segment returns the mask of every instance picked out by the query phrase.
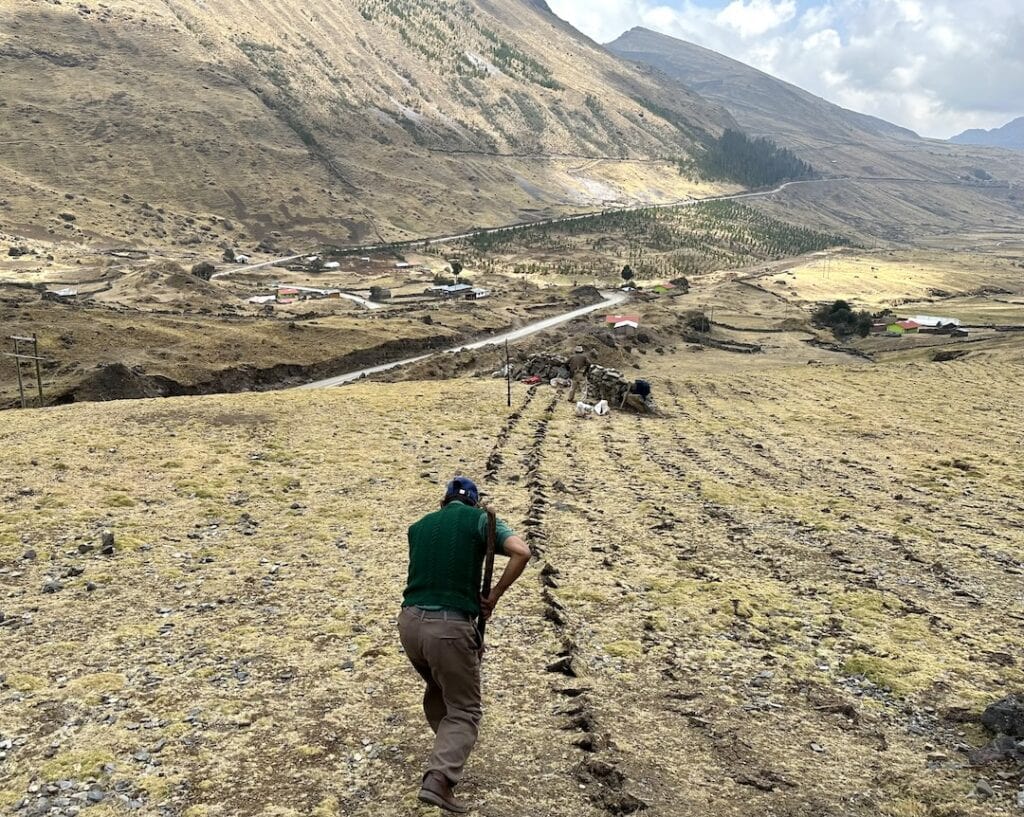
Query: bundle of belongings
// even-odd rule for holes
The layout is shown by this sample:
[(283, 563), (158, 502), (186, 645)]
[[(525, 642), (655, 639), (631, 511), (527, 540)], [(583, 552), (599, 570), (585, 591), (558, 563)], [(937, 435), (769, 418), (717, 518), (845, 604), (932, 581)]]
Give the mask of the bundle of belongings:
[(610, 407), (607, 400), (601, 400), (594, 404), (590, 404), (583, 401), (576, 402), (575, 414), (580, 417), (588, 417), (592, 415), (604, 416), (610, 413)]

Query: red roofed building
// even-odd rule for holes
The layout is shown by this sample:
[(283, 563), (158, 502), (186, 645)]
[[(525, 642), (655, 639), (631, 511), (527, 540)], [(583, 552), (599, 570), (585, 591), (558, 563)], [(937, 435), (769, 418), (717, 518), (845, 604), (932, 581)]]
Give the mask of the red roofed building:
[(605, 319), (607, 323), (616, 324), (625, 321), (630, 321), (638, 324), (640, 319), (638, 315), (607, 315)]
[(887, 327), (887, 333), (900, 335), (907, 334), (914, 334), (919, 333), (920, 325), (912, 320), (904, 320), (889, 324)]

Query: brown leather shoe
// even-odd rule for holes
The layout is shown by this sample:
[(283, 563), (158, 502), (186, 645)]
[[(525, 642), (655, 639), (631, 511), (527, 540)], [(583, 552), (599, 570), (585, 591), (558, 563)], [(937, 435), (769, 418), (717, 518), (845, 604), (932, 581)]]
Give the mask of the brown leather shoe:
[(445, 775), (437, 771), (429, 771), (424, 777), (418, 797), (420, 801), (433, 805), (451, 812), (462, 814), (471, 811), (469, 806), (455, 799), (452, 793), (450, 784)]

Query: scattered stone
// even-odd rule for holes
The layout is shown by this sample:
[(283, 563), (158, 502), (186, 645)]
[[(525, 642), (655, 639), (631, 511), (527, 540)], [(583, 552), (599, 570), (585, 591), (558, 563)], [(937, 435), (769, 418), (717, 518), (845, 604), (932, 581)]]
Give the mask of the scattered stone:
[(101, 553), (104, 555), (113, 555), (115, 550), (115, 538), (112, 531), (107, 530), (102, 532), (101, 537)]
[(986, 779), (980, 778), (975, 785), (974, 792), (977, 797), (984, 800), (993, 797), (995, 793), (990, 783)]
[(559, 673), (571, 677), (576, 677), (576, 673), (573, 667), (573, 662), (571, 654), (562, 657), (545, 667), (547, 672)]
[(87, 592), (92, 592), (96, 590), (98, 586), (92, 581), (88, 581), (85, 586)]
[(86, 543), (82, 543), (78, 545), (78, 550), (79, 554), (85, 555), (95, 549), (94, 545)]
[[(972, 765), (977, 766), (999, 763), (1009, 760), (1017, 759), (1018, 753), (1016, 741), (1012, 736), (1000, 735), (981, 748), (968, 750), (968, 759)], [(1024, 761), (1024, 750), (1019, 753), (1021, 761)]]
[(969, 353), (965, 350), (943, 350), (935, 352), (932, 356), (932, 362), (947, 362), (959, 359), (967, 355)]
[(1006, 697), (988, 706), (981, 717), (982, 724), (990, 731), (996, 734), (1009, 735), (1019, 739), (1024, 737), (1024, 695), (1014, 695)]
[(37, 552), (33, 549), (30, 548), (25, 551), (22, 558), (27, 561), (34, 561), (37, 557)]
[(42, 592), (48, 594), (53, 594), (59, 592), (63, 589), (63, 585), (58, 580), (48, 580), (43, 586)]

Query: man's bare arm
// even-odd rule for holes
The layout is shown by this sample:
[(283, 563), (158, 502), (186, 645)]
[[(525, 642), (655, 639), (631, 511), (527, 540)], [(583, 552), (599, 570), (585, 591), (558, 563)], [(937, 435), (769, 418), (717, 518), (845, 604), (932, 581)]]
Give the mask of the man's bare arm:
[(490, 617), (498, 601), (505, 592), (519, 577), (525, 569), (532, 555), (528, 545), (520, 536), (512, 535), (505, 540), (503, 547), (509, 559), (498, 583), (493, 588), (489, 597), (481, 597), (481, 610), (485, 618)]

